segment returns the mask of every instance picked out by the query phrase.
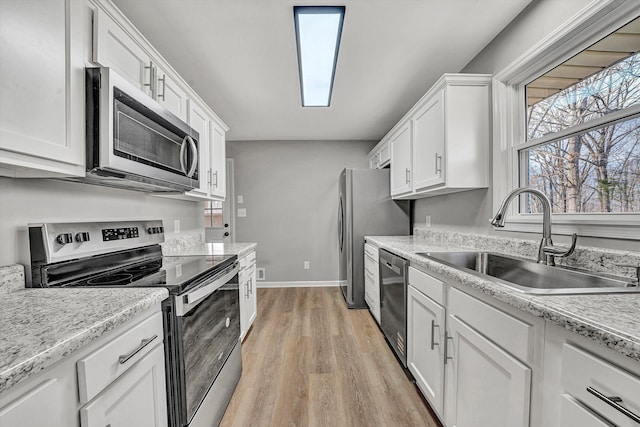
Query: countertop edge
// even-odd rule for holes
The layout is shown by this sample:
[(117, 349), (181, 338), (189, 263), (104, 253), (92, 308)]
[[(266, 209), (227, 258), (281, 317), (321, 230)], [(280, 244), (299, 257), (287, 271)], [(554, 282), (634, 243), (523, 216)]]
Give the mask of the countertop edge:
[(365, 240), (381, 249), (385, 249), (407, 259), (413, 263), (434, 271), (454, 280), (469, 288), (535, 316), (551, 322), (557, 325), (635, 360), (640, 362), (640, 341), (636, 337), (630, 336), (614, 329), (588, 320), (583, 317), (550, 306), (544, 301), (545, 297), (523, 294), (456, 268), (418, 256), (415, 252), (410, 252), (378, 239), (374, 236), (366, 236)]
[(0, 373), (0, 393), (1, 393), (52, 365), (67, 356), (102, 337), (104, 334), (113, 330), (164, 300), (168, 297), (168, 290), (164, 289), (149, 289), (150, 294), (139, 299), (126, 307), (121, 311), (115, 314), (89, 326), (81, 332), (65, 339), (28, 359), (14, 365)]

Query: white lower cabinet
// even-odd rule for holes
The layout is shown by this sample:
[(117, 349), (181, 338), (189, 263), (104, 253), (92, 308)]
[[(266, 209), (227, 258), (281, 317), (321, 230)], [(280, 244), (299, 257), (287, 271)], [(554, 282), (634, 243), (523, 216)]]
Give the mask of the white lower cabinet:
[(256, 270), (256, 253), (253, 251), (239, 259), (240, 270), (238, 275), (239, 279), (241, 332), (240, 337), (243, 341), (257, 316)]
[(523, 427), (529, 425), (529, 416), (531, 381), (531, 369), (466, 324), (454, 316), (448, 316), (448, 324), (447, 347), (445, 357), (448, 363), (445, 402), (445, 418), (448, 426), (465, 427), (479, 426), (506, 427)]
[(166, 427), (168, 423), (162, 317), (159, 304), (153, 308), (122, 325), (42, 371), (6, 390), (0, 396), (0, 427), (104, 427), (110, 425), (114, 427)]
[(148, 427), (162, 427), (167, 426), (168, 419), (167, 417), (164, 360), (164, 349), (161, 344), (134, 365), (122, 376), (92, 401), (80, 409), (81, 427), (125, 426)]
[(61, 416), (61, 407), (59, 403), (60, 391), (59, 382), (57, 378), (50, 378), (44, 380), (10, 403), (0, 409), (0, 426), (5, 427), (36, 426), (63, 427)]
[(421, 292), (412, 286), (408, 286), (407, 305), (407, 362), (408, 368), (415, 378), (418, 387), (437, 413), (443, 414), (444, 392), (444, 341), (445, 309)]
[(364, 272), (365, 294), (365, 300), (369, 308), (372, 315), (378, 324), (380, 324), (380, 298), (379, 275), (378, 249), (370, 244), (365, 244), (364, 257)]

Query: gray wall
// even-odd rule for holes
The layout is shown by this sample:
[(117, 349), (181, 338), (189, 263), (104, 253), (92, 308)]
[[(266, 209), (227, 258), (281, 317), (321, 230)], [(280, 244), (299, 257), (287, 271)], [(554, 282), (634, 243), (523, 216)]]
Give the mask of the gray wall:
[(204, 224), (203, 205), (199, 203), (152, 197), (140, 192), (107, 188), (85, 184), (41, 179), (14, 179), (0, 177), (0, 265), (19, 263), (29, 266), (29, 255), (27, 235), (27, 224), (38, 222), (51, 222), (107, 220), (163, 219), (168, 238), (172, 235), (174, 220), (178, 218), (181, 222), (181, 232), (197, 232), (202, 233)]
[[(245, 208), (248, 215), (244, 218), (236, 218), (236, 242), (257, 242), (257, 266), (266, 268), (266, 282), (298, 281), (337, 281), (338, 258), (337, 235), (337, 202), (339, 173), (344, 167), (368, 168), (367, 153), (375, 145), (375, 141), (232, 141), (227, 143), (227, 157), (234, 159), (236, 197), (242, 194), (244, 203), (236, 204), (236, 208)], [(310, 270), (303, 270), (304, 260), (310, 261)]]
[[(539, 0), (534, 2), (522, 13), (461, 71), (468, 73), (483, 73), (496, 74), (563, 24), (585, 7), (592, 0)], [(537, 234), (496, 231), (489, 225), (489, 220), (494, 214), (492, 206), (492, 190), (490, 188), (417, 200), (414, 205), (415, 226), (424, 226), (426, 216), (430, 214), (432, 228), (489, 234), (530, 239), (537, 239)], [(579, 244), (584, 245), (637, 251), (638, 241), (580, 237)], [(569, 242), (566, 236), (557, 238), (557, 243)]]

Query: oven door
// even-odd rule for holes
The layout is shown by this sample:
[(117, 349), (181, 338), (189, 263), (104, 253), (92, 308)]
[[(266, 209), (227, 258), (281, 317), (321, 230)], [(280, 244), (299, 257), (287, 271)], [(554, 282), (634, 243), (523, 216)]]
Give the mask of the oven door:
[[(193, 291), (172, 298), (173, 313), (168, 352), (169, 381), (170, 383), (169, 404), (175, 426), (187, 426), (205, 399), (210, 389), (236, 345), (239, 345), (240, 326), (239, 292), (237, 280), (232, 279), (237, 276), (237, 262), (235, 268), (221, 279), (212, 283), (200, 285)], [(225, 281), (220, 287), (218, 281)]]
[(198, 152), (200, 147), (199, 134), (184, 122), (123, 78), (107, 68), (86, 69), (100, 80), (96, 85), (91, 85), (99, 88), (99, 94), (93, 98), (93, 107), (98, 110), (98, 134), (94, 137), (91, 163), (94, 168), (104, 170), (137, 175), (190, 188), (199, 188)]

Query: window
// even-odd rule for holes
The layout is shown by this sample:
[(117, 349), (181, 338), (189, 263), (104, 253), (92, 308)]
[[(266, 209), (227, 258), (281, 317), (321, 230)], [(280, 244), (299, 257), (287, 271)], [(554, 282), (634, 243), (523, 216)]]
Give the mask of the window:
[(302, 102), (303, 107), (328, 107), (330, 104), (344, 17), (345, 7), (331, 6), (294, 6), (294, 16), (298, 54), (298, 62), (300, 79)]
[[(509, 191), (517, 187), (530, 186), (545, 192), (552, 203), (554, 232), (565, 234), (576, 232), (581, 235), (640, 240), (640, 17), (640, 8), (637, 2), (621, 1), (612, 9), (603, 4), (584, 11), (578, 17), (494, 77), (494, 205), (496, 209)], [(524, 194), (507, 215), (507, 230), (540, 232), (541, 206), (537, 198)]]
[(219, 201), (206, 201), (204, 209), (205, 219), (205, 228), (223, 228), (223, 202)]

